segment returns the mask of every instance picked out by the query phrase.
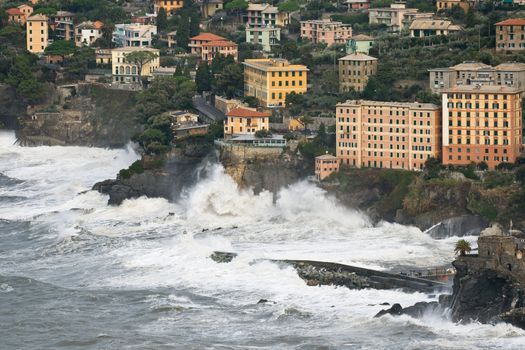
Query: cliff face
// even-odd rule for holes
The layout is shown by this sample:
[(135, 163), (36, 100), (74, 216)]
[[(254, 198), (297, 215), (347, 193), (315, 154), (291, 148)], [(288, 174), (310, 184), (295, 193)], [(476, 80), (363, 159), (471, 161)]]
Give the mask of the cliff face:
[(194, 185), (198, 178), (205, 176), (205, 166), (206, 162), (213, 162), (216, 158), (214, 150), (208, 145), (187, 147), (183, 149), (175, 149), (166, 155), (163, 166), (155, 169), (147, 169), (143, 172), (139, 174), (134, 174), (130, 177), (125, 179), (120, 176), (113, 180), (105, 180), (94, 185), (93, 189), (110, 196), (108, 204), (117, 205), (121, 204), (125, 199), (136, 198), (141, 196), (166, 198), (171, 201), (177, 200), (180, 196), (183, 190)]
[(73, 145), (107, 147), (120, 147), (126, 144), (134, 133), (138, 131), (140, 127), (134, 115), (132, 102), (133, 92), (106, 89), (97, 85), (85, 84), (76, 84), (57, 88), (56, 95), (53, 102), (45, 107), (41, 106), (30, 111), (29, 116), (19, 118), (21, 127), (17, 132), (17, 136), (21, 144), (28, 146), (39, 145)]

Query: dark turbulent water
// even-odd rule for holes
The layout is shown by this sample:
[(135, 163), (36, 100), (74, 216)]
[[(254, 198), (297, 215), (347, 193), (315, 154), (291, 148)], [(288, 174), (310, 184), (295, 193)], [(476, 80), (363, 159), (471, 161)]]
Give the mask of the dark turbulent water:
[[(362, 214), (343, 208), (313, 185), (303, 182), (281, 191), (275, 204), (269, 192), (256, 195), (248, 191), (240, 191), (218, 165), (210, 166), (210, 176), (188, 190), (178, 203), (169, 203), (162, 199), (141, 198), (124, 202), (119, 208), (106, 206), (107, 197), (88, 190), (93, 183), (111, 177), (138, 157), (132, 151), (69, 147), (47, 147), (23, 148), (13, 145), (13, 134), (0, 134), (0, 349), (486, 349), (523, 349), (525, 342), (525, 332), (508, 325), (456, 325), (432, 313), (418, 321), (409, 317), (373, 319), (373, 315), (383, 307), (376, 304), (400, 302), (404, 307), (419, 301), (435, 300), (435, 296), (397, 291), (353, 290), (331, 287), (307, 287), (291, 268), (281, 268), (266, 259), (271, 258), (299, 258), (332, 261), (385, 269), (401, 265), (434, 266), (450, 261), (455, 238), (441, 241), (434, 240), (415, 228), (386, 224), (372, 227)], [(208, 257), (214, 250), (235, 251), (239, 256), (228, 264), (217, 264)], [(263, 297), (271, 302), (257, 304)]]

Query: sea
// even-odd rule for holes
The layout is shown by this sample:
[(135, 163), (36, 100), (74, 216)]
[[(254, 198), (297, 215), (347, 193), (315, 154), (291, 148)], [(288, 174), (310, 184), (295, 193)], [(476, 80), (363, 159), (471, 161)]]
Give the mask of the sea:
[[(110, 149), (79, 147), (22, 147), (17, 145), (14, 132), (0, 132), (0, 349), (323, 349), (525, 349), (525, 331), (504, 323), (492, 325), (452, 323), (445, 315), (429, 313), (419, 320), (406, 316), (373, 318), (385, 303), (409, 306), (418, 301), (437, 301), (437, 294), (409, 293), (398, 290), (355, 290), (332, 286), (307, 286), (292, 268), (270, 261), (274, 259), (304, 259), (336, 262), (382, 270), (391, 270), (403, 266), (429, 267), (447, 265), (453, 258), (457, 236), (437, 241), (417, 228), (384, 222), (374, 225), (364, 213), (343, 206), (313, 183), (301, 181), (281, 190), (276, 196), (267, 192), (256, 194), (249, 189), (240, 189), (219, 164), (203, 164), (208, 175), (184, 190), (179, 199), (173, 202), (158, 198), (139, 198), (124, 201), (120, 206), (107, 206), (108, 197), (90, 189), (95, 182), (110, 178), (140, 157), (132, 148)], [(217, 263), (209, 257), (215, 250), (239, 254), (229, 263)]]

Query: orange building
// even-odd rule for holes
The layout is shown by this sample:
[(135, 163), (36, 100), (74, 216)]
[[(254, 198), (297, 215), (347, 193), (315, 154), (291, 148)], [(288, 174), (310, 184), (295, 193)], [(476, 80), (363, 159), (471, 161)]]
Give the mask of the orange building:
[(494, 169), (501, 162), (514, 163), (522, 150), (522, 109), (521, 105), (523, 89), (502, 86), (459, 86), (444, 91), (442, 95), (443, 113), (443, 165), (467, 165), (473, 162), (478, 163), (483, 161), (487, 163), (490, 169)]
[(26, 28), (26, 47), (29, 52), (38, 54), (43, 53), (48, 44), (49, 35), (48, 24), (48, 17), (43, 15), (38, 14), (28, 17), (26, 20), (27, 23)]
[(315, 175), (318, 180), (322, 181), (333, 173), (339, 171), (339, 160), (334, 155), (325, 154), (315, 158)]
[(336, 105), (336, 154), (341, 163), (359, 167), (370, 167), (415, 170), (423, 169), (426, 160), (432, 157), (439, 158), (441, 150), (441, 111), (439, 107), (433, 104), (369, 101), (365, 100), (350, 100)]
[(32, 15), (32, 14), (34, 10), (32, 6), (26, 4), (22, 4), (17, 7), (25, 16), (26, 18)]
[(226, 115), (227, 117), (224, 122), (224, 132), (225, 136), (229, 136), (243, 134), (254, 134), (258, 131), (269, 130), (269, 121), (270, 113), (255, 111), (257, 110), (242, 107), (238, 107), (229, 111)]
[(158, 13), (159, 8), (164, 8), (167, 14), (170, 15), (174, 14), (178, 10), (184, 6), (184, 0), (153, 0), (154, 6), (154, 10), (155, 14)]
[(190, 48), (192, 54), (196, 54), (200, 59), (210, 62), (212, 61), (214, 57), (220, 54), (225, 55), (232, 55), (237, 62), (238, 55), (237, 46), (238, 45), (222, 37), (211, 33), (202, 33), (194, 37), (190, 38), (189, 48)]

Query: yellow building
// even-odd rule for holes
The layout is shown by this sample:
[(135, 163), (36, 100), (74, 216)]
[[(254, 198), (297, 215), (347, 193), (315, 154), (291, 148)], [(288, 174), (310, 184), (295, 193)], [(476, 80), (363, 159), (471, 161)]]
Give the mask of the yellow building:
[(284, 59), (248, 59), (243, 62), (244, 68), (244, 96), (255, 96), (263, 106), (271, 107), (284, 106), (287, 95), (293, 92), (300, 94), (307, 92), (307, 78), (308, 68), (303, 65), (293, 65)]
[(257, 110), (242, 107), (238, 107), (233, 109), (226, 114), (227, 117), (224, 122), (224, 132), (225, 136), (242, 135), (247, 135), (254, 134), (258, 131), (269, 130), (269, 121), (270, 113), (255, 111)]
[(48, 17), (43, 15), (37, 14), (26, 19), (26, 36), (27, 50), (32, 53), (43, 53), (48, 44)]
[(158, 13), (159, 8), (164, 8), (168, 15), (173, 14), (178, 10), (183, 7), (184, 3), (184, 0), (153, 0), (155, 13)]

